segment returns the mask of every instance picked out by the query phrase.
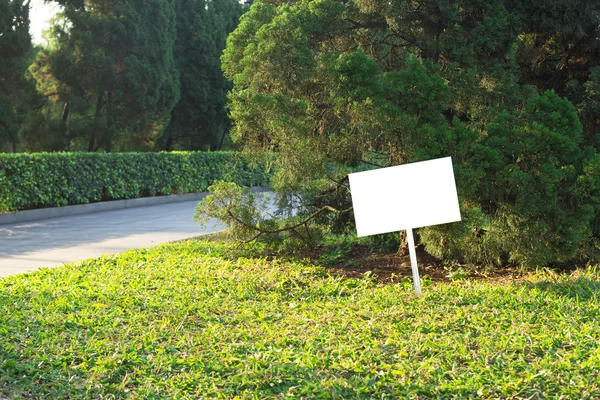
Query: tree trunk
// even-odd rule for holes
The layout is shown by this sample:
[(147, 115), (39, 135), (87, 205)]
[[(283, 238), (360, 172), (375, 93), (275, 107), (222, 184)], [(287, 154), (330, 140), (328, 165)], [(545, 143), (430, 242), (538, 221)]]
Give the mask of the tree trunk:
[(167, 138), (166, 142), (164, 146), (164, 151), (170, 152), (172, 150), (173, 142), (174, 142), (172, 133), (172, 129), (170, 128), (175, 120), (175, 115), (172, 111), (171, 116), (171, 117), (164, 131), (167, 136)]
[(67, 152), (70, 148), (71, 141), (70, 134), (70, 128), (71, 116), (70, 107), (72, 95), (72, 88), (69, 88), (69, 97), (64, 106), (63, 110), (62, 119), (62, 123), (64, 127), (64, 132), (66, 143), (65, 143)]
[(164, 150), (168, 152), (170, 152), (172, 148), (173, 143), (173, 139), (171, 134), (168, 131), (167, 136), (168, 134), (167, 139)]
[[(100, 118), (103, 105), (103, 100), (104, 94), (102, 90), (98, 95), (97, 100), (95, 115), (96, 118)], [(88, 152), (92, 152), (96, 150), (96, 133), (94, 129), (91, 133), (88, 144)]]
[(408, 242), (406, 232), (405, 230), (399, 232), (400, 240), (400, 244), (397, 252), (398, 256), (403, 257), (407, 256), (409, 255)]
[(66, 101), (64, 106), (62, 116), (62, 122), (66, 124), (68, 122), (68, 118), (70, 113), (70, 110), (69, 101)]
[(107, 135), (105, 143), (106, 152), (110, 152), (112, 149), (112, 137), (113, 115), (113, 90), (109, 89), (107, 94), (106, 113), (106, 117)]
[(222, 134), (218, 148), (218, 151), (221, 151), (224, 141), (225, 138), (227, 134), (228, 130), (226, 127), (224, 130), (223, 128), (223, 134)]

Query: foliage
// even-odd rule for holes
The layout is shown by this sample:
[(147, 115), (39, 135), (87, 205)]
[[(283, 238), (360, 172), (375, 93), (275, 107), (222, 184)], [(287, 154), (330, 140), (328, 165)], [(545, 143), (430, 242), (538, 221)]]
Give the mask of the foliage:
[(348, 261), (348, 257), (352, 250), (352, 243), (347, 241), (341, 240), (330, 243), (327, 239), (323, 245), (324, 251), (317, 261), (320, 264), (326, 266), (331, 266), (339, 264), (345, 261)]
[[(359, 168), (394, 165), (452, 155), (464, 222), (422, 230), (419, 237), (431, 254), (471, 262), (499, 265), (509, 261), (529, 266), (568, 262), (592, 253), (585, 248), (598, 237), (599, 163), (589, 124), (580, 122), (585, 112), (595, 119), (595, 53), (586, 56), (574, 41), (579, 37), (591, 46), (587, 30), (600, 15), (596, 5), (586, 1), (571, 9), (567, 1), (557, 0), (555, 9), (565, 14), (548, 13), (547, 2), (487, 2), (471, 1), (456, 3), (434, 0), (413, 3), (376, 1), (304, 0), (293, 2), (255, 2), (230, 37), (222, 59), (225, 75), (235, 83), (230, 96), (235, 139), (252, 156), (276, 150), (278, 167), (273, 186), (285, 197), (299, 200), (299, 215), (310, 215), (326, 203), (338, 209), (350, 201), (346, 167)], [(584, 57), (580, 101), (573, 105), (566, 97), (566, 82), (538, 84), (543, 74), (527, 69), (528, 51), (555, 54), (534, 38), (546, 37), (561, 25), (555, 21), (570, 22), (564, 26), (565, 42), (563, 50)], [(336, 220), (335, 230), (351, 229), (351, 219)], [(582, 22), (575, 17), (583, 10), (591, 12)], [(574, 75), (556, 74), (559, 79), (572, 79)]]
[(473, 282), (465, 284), (433, 284), (417, 299), (409, 283), (378, 285), (372, 277), (346, 279), (302, 263), (239, 257), (225, 244), (200, 241), (187, 241), (0, 279), (0, 395), (13, 399), (30, 398), (74, 399), (95, 398), (238, 398), (242, 399), (321, 398), (599, 398), (600, 392), (597, 376), (600, 337), (599, 300), (600, 279), (597, 268), (567, 276), (539, 273), (520, 283)]
[(584, 128), (584, 138), (587, 143), (593, 144), (596, 148), (600, 148), (600, 138), (598, 134), (600, 126), (600, 110), (597, 98), (594, 93), (594, 88), (597, 84), (600, 53), (600, 44), (596, 38), (598, 25), (600, 18), (600, 6), (596, 1), (588, 0), (575, 3), (565, 0), (553, 0), (550, 4), (545, 1), (536, 0), (532, 1), (524, 1), (517, 7), (523, 21), (528, 21), (517, 43), (517, 53), (521, 76), (524, 81), (530, 83), (543, 90), (554, 89), (559, 95), (567, 97), (575, 105)]
[(79, 148), (90, 151), (120, 149), (152, 149), (157, 137), (168, 121), (171, 111), (179, 97), (179, 79), (173, 56), (173, 48), (175, 41), (175, 12), (173, 2), (169, 0), (122, 0), (116, 1), (88, 0), (84, 8), (78, 3), (66, 2), (64, 11), (53, 28), (51, 46), (42, 50), (31, 69), (40, 91), (58, 105), (64, 147), (58, 150), (69, 149), (72, 143), (79, 143)]
[[(461, 254), (468, 254), (468, 258), (495, 260), (499, 263), (508, 261), (529, 266), (563, 263), (575, 259), (578, 249), (590, 233), (590, 225), (598, 205), (599, 182), (597, 172), (599, 159), (592, 149), (582, 147), (582, 127), (572, 105), (552, 92), (548, 92), (541, 96), (535, 96), (526, 102), (523, 109), (515, 115), (504, 113), (495, 121), (487, 126), (487, 135), (481, 142), (481, 149), (466, 156), (461, 167), (470, 169), (473, 174), (480, 174), (479, 180), (468, 177), (468, 188), (461, 184), (463, 216), (464, 224), (433, 227), (422, 230), (421, 235), (428, 251), (440, 258), (456, 258)], [(465, 181), (462, 173), (458, 179)], [(509, 260), (503, 260), (503, 255), (507, 255)]]
[(167, 150), (181, 148), (189, 150), (207, 150), (211, 147), (221, 149), (226, 132), (229, 128), (229, 119), (225, 105), (231, 84), (223, 75), (220, 64), (220, 57), (225, 45), (227, 35), (236, 27), (243, 8), (237, 0), (180, 0), (175, 3), (175, 10), (177, 18), (177, 38), (174, 49), (174, 56), (180, 79), (181, 96), (171, 115), (170, 121), (158, 145)]
[(226, 179), (246, 186), (263, 186), (268, 184), (269, 176), (264, 169), (257, 165), (251, 166), (235, 153), (223, 152), (173, 152), (171, 153), (48, 153), (26, 154), (0, 154), (0, 212), (88, 203), (101, 201), (205, 191), (215, 180)]
[[(250, 242), (259, 239), (271, 247), (275, 247), (279, 250), (293, 250), (294, 248), (312, 246), (316, 245), (321, 237), (321, 230), (310, 225), (301, 218), (295, 217), (292, 212), (285, 215), (275, 209), (275, 199), (269, 193), (258, 197), (247, 188), (242, 187), (234, 182), (219, 181), (207, 188), (210, 193), (199, 203), (195, 215), (195, 220), (203, 226), (214, 217), (228, 227), (225, 235), (235, 239)], [(313, 218), (319, 214), (315, 213)]]
[(242, 187), (233, 182), (219, 181), (208, 187), (210, 194), (203, 199), (198, 205), (194, 219), (204, 227), (213, 217), (217, 219), (228, 227), (228, 234), (240, 239), (251, 239), (256, 233), (252, 226), (259, 225), (270, 220), (266, 214), (267, 209), (266, 198), (261, 201), (247, 188)]
[(65, 10), (54, 18), (49, 36), (49, 45), (41, 49), (30, 70), (39, 91), (46, 101), (36, 106), (36, 111), (19, 123), (20, 137), (19, 151), (66, 151), (199, 150), (219, 149), (231, 146), (230, 140), (225, 140), (230, 123), (225, 106), (227, 92), (232, 84), (222, 74), (219, 60), (228, 34), (234, 29), (245, 7), (234, 0), (154, 0), (150, 2), (135, 0), (106, 1), (56, 0)]
[(15, 148), (20, 123), (22, 122), (24, 110), (27, 106), (28, 95), (32, 85), (26, 80), (25, 73), (27, 69), (29, 56), (32, 50), (31, 38), (29, 34), (29, 3), (22, 0), (0, 0), (0, 151), (7, 145), (11, 148)]

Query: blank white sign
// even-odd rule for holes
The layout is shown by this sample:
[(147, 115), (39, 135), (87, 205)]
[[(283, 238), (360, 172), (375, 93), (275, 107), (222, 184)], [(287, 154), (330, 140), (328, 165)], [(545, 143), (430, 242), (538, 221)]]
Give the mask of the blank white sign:
[(349, 179), (354, 212), (358, 236), (366, 236), (459, 221), (461, 218), (451, 157), (438, 159), (350, 174)]

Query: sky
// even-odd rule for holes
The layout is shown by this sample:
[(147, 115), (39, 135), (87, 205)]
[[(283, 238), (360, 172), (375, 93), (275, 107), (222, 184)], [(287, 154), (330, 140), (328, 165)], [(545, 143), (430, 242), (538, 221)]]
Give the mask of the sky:
[(45, 4), (43, 0), (31, 0), (30, 19), (30, 30), (34, 44), (40, 44), (44, 43), (44, 39), (42, 37), (42, 31), (48, 29), (49, 25), (49, 20), (60, 10), (60, 6), (53, 4)]

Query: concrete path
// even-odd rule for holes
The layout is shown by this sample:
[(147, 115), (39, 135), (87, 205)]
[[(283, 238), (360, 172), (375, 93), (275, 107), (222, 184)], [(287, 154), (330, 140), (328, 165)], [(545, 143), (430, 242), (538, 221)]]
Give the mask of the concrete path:
[(216, 232), (225, 229), (216, 220), (209, 223), (204, 230), (192, 220), (198, 201), (189, 201), (177, 203), (102, 212), (8, 225), (0, 225), (0, 277), (35, 270), (41, 267), (55, 266), (74, 261), (97, 257), (106, 254), (115, 254), (134, 248), (144, 248), (162, 243), (194, 237)]

